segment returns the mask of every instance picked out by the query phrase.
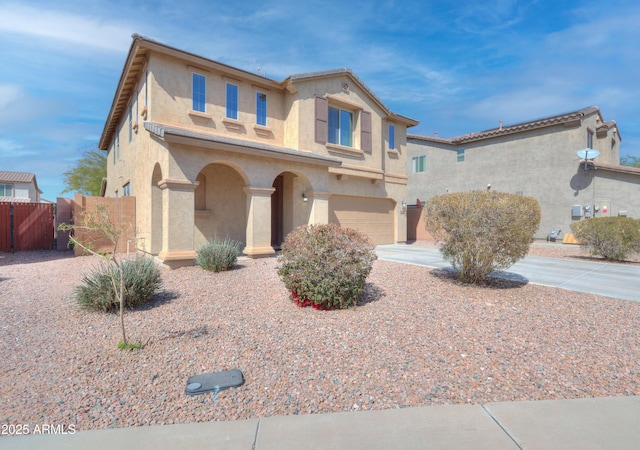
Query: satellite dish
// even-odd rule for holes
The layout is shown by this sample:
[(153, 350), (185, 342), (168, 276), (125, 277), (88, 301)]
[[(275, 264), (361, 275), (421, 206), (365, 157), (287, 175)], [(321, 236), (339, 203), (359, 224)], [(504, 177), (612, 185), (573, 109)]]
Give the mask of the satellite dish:
[(586, 148), (577, 151), (577, 155), (582, 159), (586, 160), (590, 160), (594, 159), (599, 156), (600, 152), (596, 150), (590, 148)]

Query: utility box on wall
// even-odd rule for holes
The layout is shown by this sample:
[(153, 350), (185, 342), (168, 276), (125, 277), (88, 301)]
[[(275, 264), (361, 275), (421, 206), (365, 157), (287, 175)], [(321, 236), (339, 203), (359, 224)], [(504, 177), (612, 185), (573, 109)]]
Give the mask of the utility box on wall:
[(572, 208), (571, 212), (572, 218), (582, 218), (582, 205), (573, 205)]

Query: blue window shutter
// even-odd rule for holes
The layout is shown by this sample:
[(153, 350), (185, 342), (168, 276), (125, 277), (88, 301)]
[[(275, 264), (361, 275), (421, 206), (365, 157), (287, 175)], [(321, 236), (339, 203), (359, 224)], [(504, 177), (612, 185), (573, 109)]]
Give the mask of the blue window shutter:
[(367, 111), (361, 111), (361, 149), (363, 152), (372, 153), (372, 137), (371, 132), (372, 124), (371, 113)]
[(326, 144), (328, 137), (328, 99), (321, 97), (315, 97), (315, 141), (319, 143)]

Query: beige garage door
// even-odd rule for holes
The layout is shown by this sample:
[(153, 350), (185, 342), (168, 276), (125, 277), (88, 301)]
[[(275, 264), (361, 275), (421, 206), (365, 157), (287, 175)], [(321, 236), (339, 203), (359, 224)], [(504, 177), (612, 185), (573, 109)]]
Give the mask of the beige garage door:
[(337, 224), (342, 227), (355, 229), (369, 236), (376, 245), (395, 243), (394, 234), (394, 204), (392, 200), (386, 199), (332, 195), (329, 200), (329, 222)]

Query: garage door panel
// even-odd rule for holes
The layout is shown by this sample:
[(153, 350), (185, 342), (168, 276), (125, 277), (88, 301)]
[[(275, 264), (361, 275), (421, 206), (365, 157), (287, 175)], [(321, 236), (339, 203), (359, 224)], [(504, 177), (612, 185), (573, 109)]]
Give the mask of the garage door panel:
[(375, 244), (387, 244), (395, 242), (394, 235), (394, 202), (388, 199), (370, 198), (343, 196), (332, 196), (329, 201), (329, 221), (342, 227), (355, 229), (369, 236)]

